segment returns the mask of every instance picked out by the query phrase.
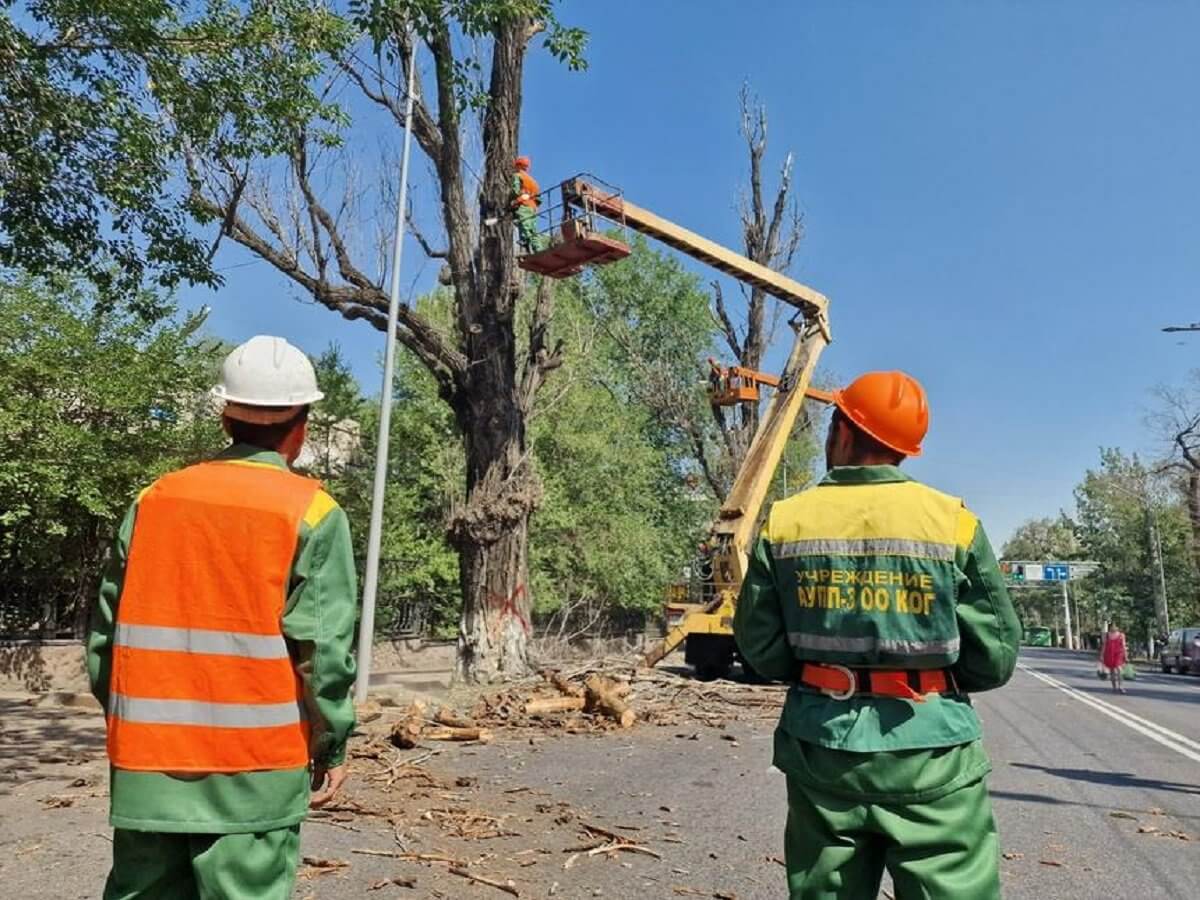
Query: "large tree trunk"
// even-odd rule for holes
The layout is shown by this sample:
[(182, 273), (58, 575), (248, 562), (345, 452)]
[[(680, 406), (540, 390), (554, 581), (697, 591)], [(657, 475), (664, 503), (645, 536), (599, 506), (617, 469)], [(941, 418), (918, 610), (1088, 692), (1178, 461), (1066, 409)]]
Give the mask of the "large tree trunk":
[[(447, 215), (459, 324), (468, 361), (455, 410), (467, 444), (467, 500), (452, 518), (450, 535), (459, 552), (463, 600), (456, 670), (458, 679), (476, 682), (523, 675), (529, 671), (527, 643), (531, 631), (527, 557), (529, 517), (540, 500), (540, 485), (530, 467), (525, 430), (526, 418), (544, 370), (538, 359), (549, 309), (547, 295), (541, 291), (533, 319), (542, 332), (532, 335), (523, 371), (519, 373), (514, 318), (523, 285), (516, 275), (511, 222), (503, 216), (498, 227), (484, 226), (471, 265), (454, 264), (456, 247), (470, 230)], [(508, 207), (512, 162), (516, 155), (525, 46), (530, 34), (529, 23), (518, 23), (497, 30), (493, 52), (489, 101), (483, 124), (483, 140), (486, 156), (480, 220)], [(444, 202), (446, 211), (465, 208), (458, 202)], [(462, 183), (443, 175), (443, 192), (450, 183)]]
[(540, 497), (540, 487), (528, 463), (525, 444), (524, 420), (515, 406), (505, 410), (483, 406), (468, 416), (470, 427), (464, 429), (466, 436), (468, 493), (466, 503), (452, 518), (450, 536), (459, 553), (463, 605), (459, 631), (456, 679), (484, 683), (529, 672), (527, 641), (530, 635), (532, 598), (528, 585), (528, 520)]

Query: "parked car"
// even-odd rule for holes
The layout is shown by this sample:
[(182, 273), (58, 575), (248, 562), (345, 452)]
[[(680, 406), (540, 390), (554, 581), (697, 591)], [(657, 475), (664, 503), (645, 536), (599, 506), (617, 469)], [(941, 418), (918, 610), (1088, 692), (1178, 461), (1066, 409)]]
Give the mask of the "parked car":
[(1167, 641), (1160, 654), (1160, 664), (1162, 672), (1169, 673), (1173, 671), (1180, 674), (1200, 674), (1200, 626), (1173, 630), (1169, 635)]

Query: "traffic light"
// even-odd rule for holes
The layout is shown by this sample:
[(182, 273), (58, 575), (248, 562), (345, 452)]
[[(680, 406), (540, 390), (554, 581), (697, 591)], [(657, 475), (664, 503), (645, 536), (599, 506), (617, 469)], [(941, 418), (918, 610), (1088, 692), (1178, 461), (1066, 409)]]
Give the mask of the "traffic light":
[(1023, 565), (1006, 562), (1000, 562), (1000, 569), (1006, 581), (1010, 583), (1023, 582), (1024, 578)]

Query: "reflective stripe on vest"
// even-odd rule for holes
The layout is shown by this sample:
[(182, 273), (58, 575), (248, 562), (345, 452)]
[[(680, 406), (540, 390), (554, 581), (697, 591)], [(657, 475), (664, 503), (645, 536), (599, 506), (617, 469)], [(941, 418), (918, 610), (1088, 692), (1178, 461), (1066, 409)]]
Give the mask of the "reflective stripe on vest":
[(123, 624), (117, 624), (114, 641), (118, 645), (139, 649), (179, 651), (194, 654), (229, 655), (257, 659), (289, 659), (287, 648), (282, 635), (265, 636), (232, 632), (144, 625)]
[(308, 725), (304, 715), (302, 689), (280, 627), (301, 521), (319, 489), (319, 483), (274, 467), (215, 462), (191, 467), (161, 478), (140, 498), (117, 615), (108, 719), (108, 749), (113, 766), (123, 769), (180, 772), (234, 772), (302, 767), (308, 763)]
[(789, 643), (798, 660), (868, 667), (939, 668), (956, 662), (960, 645), (955, 606), (960, 583), (965, 577), (956, 565), (960, 550), (965, 550), (974, 536), (975, 520), (959, 500), (915, 482), (820, 485), (773, 506), (764, 533), (774, 559)]
[(189, 700), (145, 699), (113, 693), (110, 697), (109, 714), (129, 722), (148, 724), (167, 724), (249, 729), (284, 725), (301, 722), (304, 718), (302, 705), (297, 701), (273, 704), (252, 704), (218, 703)]
[(822, 539), (818, 538), (777, 544), (772, 548), (775, 558), (822, 555), (857, 556), (883, 555), (906, 556), (948, 561), (955, 560), (956, 545), (929, 541), (886, 538), (852, 539)]

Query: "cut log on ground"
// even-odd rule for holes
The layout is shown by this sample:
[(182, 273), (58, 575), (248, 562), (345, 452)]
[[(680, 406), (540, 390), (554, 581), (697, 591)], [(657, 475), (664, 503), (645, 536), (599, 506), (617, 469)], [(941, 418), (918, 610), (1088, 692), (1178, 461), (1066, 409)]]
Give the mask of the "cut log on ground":
[(456, 728), (478, 728), (477, 723), (469, 718), (443, 706), (438, 711), (435, 717), (435, 722), (441, 725)]
[(581, 697), (585, 694), (582, 687), (570, 683), (570, 681), (559, 672), (555, 671), (543, 670), (540, 674), (564, 695), (570, 697)]
[(539, 698), (530, 700), (525, 704), (524, 711), (526, 715), (534, 716), (564, 712), (585, 710), (588, 701), (582, 696), (564, 696), (559, 697)]
[(631, 727), (636, 720), (636, 714), (616, 693), (611, 685), (607, 684), (600, 676), (593, 674), (588, 677), (585, 682), (586, 698), (588, 702), (588, 708), (602, 712), (614, 720), (623, 728)]
[(415, 714), (411, 714), (394, 726), (390, 734), (390, 739), (393, 744), (401, 749), (411, 749), (417, 746), (421, 739), (425, 724), (423, 718)]
[(441, 726), (425, 728), (421, 735), (422, 740), (447, 741), (477, 741), (485, 743), (490, 742), (493, 737), (492, 732), (486, 728), (474, 727), (456, 727)]

